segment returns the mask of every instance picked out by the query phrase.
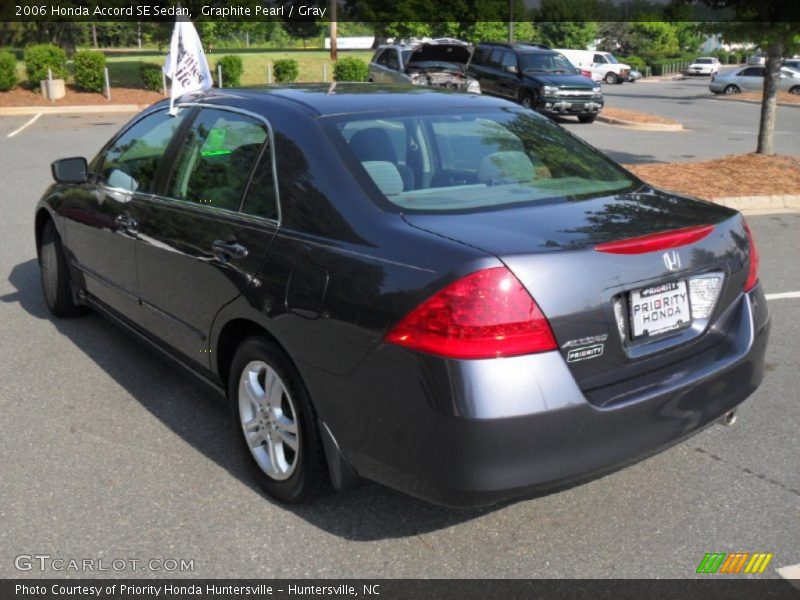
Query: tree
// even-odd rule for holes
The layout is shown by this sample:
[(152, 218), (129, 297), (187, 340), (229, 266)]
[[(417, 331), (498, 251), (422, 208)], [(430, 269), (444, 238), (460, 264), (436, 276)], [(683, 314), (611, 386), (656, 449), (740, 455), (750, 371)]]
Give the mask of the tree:
[(561, 22), (545, 21), (538, 24), (538, 28), (541, 33), (541, 38), (544, 43), (552, 47), (560, 48), (585, 49), (596, 40), (597, 32), (597, 24), (593, 22)]
[(289, 35), (295, 38), (299, 38), (302, 40), (303, 48), (305, 49), (308, 40), (319, 37), (322, 33), (323, 27), (321, 24), (314, 21), (288, 21), (283, 23), (283, 26)]
[(596, 1), (588, 0), (542, 0), (541, 5), (535, 14), (542, 41), (553, 47), (584, 49), (595, 41), (597, 34), (597, 22), (598, 5)]
[(800, 19), (796, 0), (776, 0), (756, 2), (749, 0), (698, 0), (703, 4), (714, 8), (727, 9), (733, 13), (733, 21), (709, 26), (709, 30), (720, 34), (725, 42), (749, 42), (754, 43), (766, 52), (766, 70), (756, 153), (763, 154), (774, 154), (774, 134), (777, 106), (777, 94), (782, 57), (800, 51), (800, 35), (798, 31), (797, 23)]

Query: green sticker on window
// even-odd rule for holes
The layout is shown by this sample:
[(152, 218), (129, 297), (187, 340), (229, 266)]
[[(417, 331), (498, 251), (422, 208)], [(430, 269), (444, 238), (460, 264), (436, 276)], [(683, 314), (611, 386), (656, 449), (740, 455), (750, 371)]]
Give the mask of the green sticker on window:
[(201, 150), (201, 155), (205, 157), (224, 155), (230, 154), (230, 150), (224, 147), (225, 145), (227, 130), (224, 128), (211, 128)]

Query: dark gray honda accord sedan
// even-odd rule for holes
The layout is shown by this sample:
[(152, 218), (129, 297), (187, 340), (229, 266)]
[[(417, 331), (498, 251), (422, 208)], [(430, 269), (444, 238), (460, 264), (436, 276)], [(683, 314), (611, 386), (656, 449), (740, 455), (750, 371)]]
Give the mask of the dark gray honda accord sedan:
[(650, 455), (730, 415), (761, 383), (769, 326), (767, 306), (758, 278), (758, 254), (748, 227), (737, 211), (654, 189), (551, 121), (505, 100), (419, 88), (356, 84), (218, 91), (184, 97), (175, 116), (160, 102), (134, 118), (91, 160), (68, 158), (52, 163), (54, 182), (36, 208), (35, 229), (45, 300), (55, 316), (76, 316), (89, 307), (109, 317), (219, 390), (229, 403), (235, 433), (256, 478), (270, 495), (284, 502), (304, 501), (329, 488), (343, 489), (363, 478), (445, 505), (485, 505), (577, 481)]

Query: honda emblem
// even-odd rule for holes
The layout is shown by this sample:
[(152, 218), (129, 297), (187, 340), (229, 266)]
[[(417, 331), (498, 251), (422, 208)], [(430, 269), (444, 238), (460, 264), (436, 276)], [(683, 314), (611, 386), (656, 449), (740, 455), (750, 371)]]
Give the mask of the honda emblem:
[(675, 271), (681, 268), (681, 262), (679, 253), (676, 251), (671, 251), (663, 253), (663, 260), (665, 265), (667, 269), (671, 271)]

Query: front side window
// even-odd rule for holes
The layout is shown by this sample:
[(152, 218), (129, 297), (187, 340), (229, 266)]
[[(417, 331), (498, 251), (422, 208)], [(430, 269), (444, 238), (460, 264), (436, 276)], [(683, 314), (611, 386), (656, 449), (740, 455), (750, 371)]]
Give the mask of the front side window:
[[(360, 175), (367, 174), (383, 198), (404, 211), (450, 211), (484, 209), (556, 198), (574, 198), (613, 193), (632, 188), (637, 182), (609, 159), (547, 120), (517, 109), (491, 109), (471, 113), (418, 115), (414, 116), (386, 115), (379, 119), (371, 117), (369, 121), (350, 116), (332, 119), (325, 124), (330, 134), (341, 138), (349, 148)], [(353, 131), (370, 132), (370, 148), (381, 142), (376, 131), (380, 124), (382, 130), (390, 129), (420, 158), (401, 162), (389, 135), (381, 135), (383, 151), (365, 154), (359, 146), (361, 140)]]
[(251, 117), (234, 112), (215, 109), (201, 109), (183, 141), (169, 182), (167, 195), (172, 198), (228, 210), (237, 210), (251, 172), (260, 156), (267, 137), (267, 131), (263, 123)]
[(134, 192), (153, 193), (155, 175), (165, 151), (186, 114), (183, 110), (178, 116), (172, 117), (165, 110), (144, 117), (121, 135), (107, 150), (98, 174), (97, 181), (110, 187), (122, 189)]
[(387, 59), (386, 66), (390, 69), (395, 70), (399, 70), (399, 64), (397, 52), (393, 49), (390, 49), (387, 53)]

